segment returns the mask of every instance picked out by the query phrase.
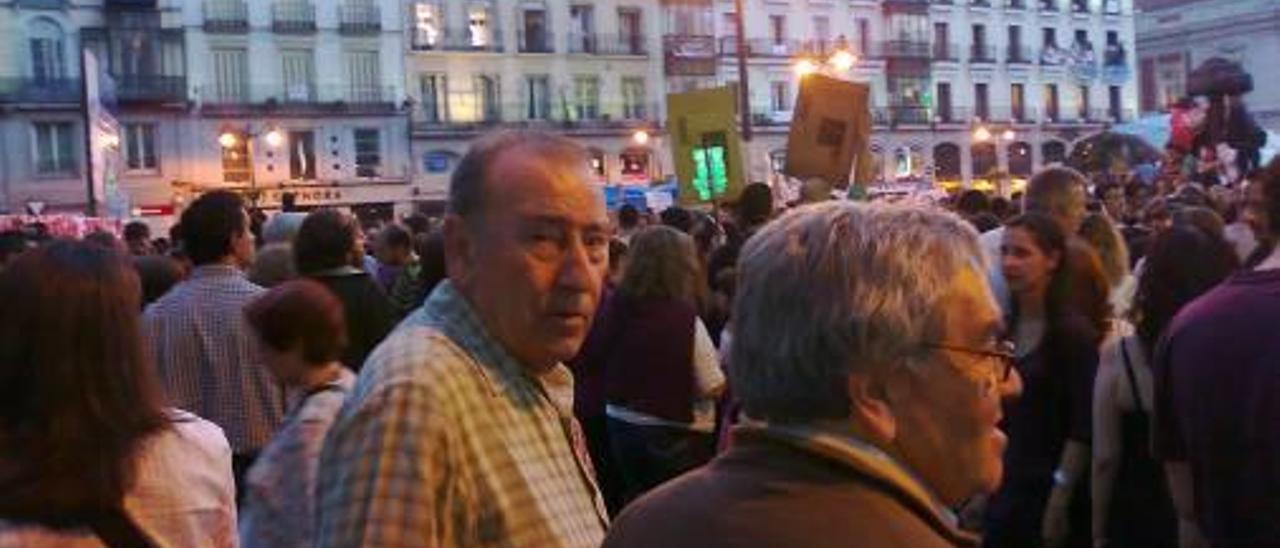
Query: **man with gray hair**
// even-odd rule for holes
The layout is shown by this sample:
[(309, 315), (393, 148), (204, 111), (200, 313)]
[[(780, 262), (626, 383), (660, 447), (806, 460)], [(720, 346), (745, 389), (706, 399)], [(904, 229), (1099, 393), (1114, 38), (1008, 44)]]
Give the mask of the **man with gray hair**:
[[(1069, 167), (1053, 166), (1044, 169), (1034, 175), (1028, 183), (1023, 198), (1023, 212), (1037, 212), (1046, 214), (1058, 222), (1067, 235), (1077, 234), (1087, 212), (1087, 180), (1083, 174)], [(993, 292), (1002, 306), (1007, 312), (1012, 302), (1001, 265), (1005, 227), (1001, 226), (981, 234), (979, 241), (987, 261), (988, 277)]]
[(606, 547), (850, 546), (975, 546), (979, 539), (959, 529), (952, 510), (976, 494), (991, 492), (1000, 484), (1005, 437), (998, 429), (1002, 399), (1021, 391), (1008, 347), (1000, 342), (1001, 314), (985, 283), (976, 233), (959, 217), (942, 211), (887, 205), (832, 202), (798, 209), (764, 227), (744, 247), (739, 264), (740, 277), (733, 315), (735, 333), (729, 377), (747, 418), (733, 433), (733, 447), (704, 467), (667, 484), (634, 503), (618, 519), (605, 542)]
[(480, 139), (463, 158), (452, 177), (444, 235), (448, 278), (371, 353), (347, 402), (328, 435), (320, 460), (317, 492), (318, 546), (549, 547), (595, 547), (603, 538), (607, 517), (572, 409), (572, 377), (562, 362), (575, 356), (592, 321), (608, 266), (609, 221), (600, 190), (592, 184), (585, 150), (566, 138), (538, 132), (502, 132)]

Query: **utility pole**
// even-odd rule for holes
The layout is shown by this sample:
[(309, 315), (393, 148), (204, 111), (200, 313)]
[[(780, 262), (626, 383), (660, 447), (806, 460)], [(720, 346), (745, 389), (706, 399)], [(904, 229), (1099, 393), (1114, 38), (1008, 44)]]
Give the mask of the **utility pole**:
[(743, 0), (735, 0), (736, 49), (737, 53), (739, 102), (740, 106), (741, 139), (744, 143), (748, 143), (752, 140), (753, 134), (751, 122), (749, 83), (749, 76), (747, 70), (747, 45), (745, 37), (745, 18)]

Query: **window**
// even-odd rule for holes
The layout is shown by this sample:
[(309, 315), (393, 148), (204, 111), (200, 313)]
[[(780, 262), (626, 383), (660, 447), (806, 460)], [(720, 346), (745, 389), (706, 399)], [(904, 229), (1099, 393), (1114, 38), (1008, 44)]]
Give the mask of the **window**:
[(1046, 111), (1046, 118), (1051, 121), (1057, 121), (1059, 118), (1059, 98), (1057, 84), (1046, 84), (1044, 90), (1044, 103)]
[(870, 50), (870, 37), (869, 20), (860, 18), (856, 20), (858, 54), (861, 56), (865, 56)]
[(819, 15), (812, 18), (813, 24), (813, 37), (819, 44), (826, 45), (830, 39), (830, 21), (828, 17), (823, 15)]
[(933, 36), (934, 46), (935, 58), (944, 59), (951, 59), (949, 32), (949, 27), (947, 23), (943, 22), (936, 22), (934, 25), (934, 38)]
[(775, 81), (770, 84), (771, 96), (771, 106), (773, 112), (785, 112), (791, 110), (791, 105), (789, 96), (790, 86), (789, 82), (783, 81)]
[(492, 19), (489, 8), (483, 4), (469, 7), (468, 14), (468, 30), (469, 46), (478, 49), (490, 47), (494, 42)]
[(937, 114), (943, 121), (952, 121), (953, 118), (951, 92), (951, 87), (949, 83), (943, 82), (937, 83)]
[(1106, 36), (1106, 45), (1111, 46), (1119, 46), (1119, 37), (1117, 31), (1107, 31)]
[(487, 122), (497, 122), (500, 118), (498, 77), (491, 75), (481, 75), (475, 77), (473, 84), (476, 120)]
[(145, 170), (156, 170), (158, 166), (155, 144), (155, 124), (126, 124), (124, 128), (125, 163), (128, 170), (140, 171)]
[(1078, 108), (1078, 115), (1079, 119), (1087, 120), (1090, 119), (1091, 102), (1090, 99), (1090, 88), (1086, 85), (1081, 85), (1078, 90), (1078, 100), (1077, 104)]
[(1123, 121), (1122, 100), (1122, 88), (1119, 86), (1109, 86), (1108, 91), (1108, 108), (1110, 116), (1116, 121)]
[(644, 48), (642, 14), (640, 10), (632, 8), (619, 8), (618, 12), (619, 26), (619, 31), (621, 42), (626, 49), (627, 54), (643, 54)]
[(604, 151), (598, 148), (593, 147), (588, 149), (589, 163), (591, 171), (595, 175), (597, 179), (602, 180), (606, 179), (606, 156)]
[(649, 177), (650, 167), (650, 159), (651, 155), (648, 150), (640, 149), (630, 149), (623, 151), (620, 155), (620, 161), (621, 165), (620, 172), (622, 179), (629, 181), (647, 181)]
[(439, 7), (433, 2), (416, 2), (414, 6), (415, 27), (414, 28), (413, 43), (415, 47), (423, 49), (432, 49), (438, 46), (442, 36), (442, 28)]
[(378, 177), (381, 163), (380, 131), (376, 129), (355, 129), (354, 134), (355, 155), (356, 177)]
[(434, 123), (448, 120), (447, 97), (447, 80), (445, 74), (434, 73), (422, 74), (420, 81), (421, 91), (421, 110), (424, 121)]
[(69, 122), (52, 122), (33, 124), (34, 154), (36, 161), (36, 172), (43, 175), (64, 174), (74, 173), (76, 169), (76, 163), (74, 155), (73, 124)]
[(1043, 36), (1043, 47), (1047, 49), (1052, 48), (1056, 48), (1056, 29), (1052, 28), (1042, 28)]
[(31, 23), (28, 30), (32, 75), (36, 82), (51, 82), (64, 79), (68, 77), (65, 59), (65, 45), (62, 31), (54, 22), (44, 19), (38, 19)]
[(722, 14), (722, 24), (723, 30), (721, 35), (727, 37), (737, 37), (737, 17), (736, 12), (726, 12)]
[(985, 121), (990, 119), (988, 84), (984, 83), (977, 83), (974, 87), (974, 98), (975, 116)]
[(1015, 83), (1011, 85), (1011, 113), (1014, 120), (1019, 121), (1026, 121), (1025, 100), (1025, 85), (1020, 83)]
[(973, 40), (972, 42), (976, 52), (980, 52), (985, 49), (987, 41), (985, 35), (985, 25), (980, 24), (976, 24), (972, 26)]
[(214, 102), (227, 103), (237, 103), (246, 101), (248, 97), (248, 74), (247, 51), (243, 49), (226, 49), (216, 48), (212, 50), (213, 88), (208, 99)]
[(286, 102), (297, 103), (304, 103), (311, 102), (316, 99), (314, 89), (314, 56), (311, 50), (283, 50), (281, 55), (283, 67), (284, 97)]
[(600, 114), (600, 91), (599, 78), (595, 76), (580, 76), (575, 77), (574, 86), (576, 102), (576, 112), (578, 120), (593, 120), (598, 118)]
[(248, 152), (248, 142), (244, 135), (238, 135), (233, 146), (221, 148), (221, 160), (223, 171), (223, 178), (225, 182), (233, 183), (238, 182), (248, 182), (250, 178), (250, 162)]
[(786, 36), (785, 21), (785, 16), (781, 15), (769, 15), (771, 39), (775, 45), (784, 45)]
[(571, 32), (570, 39), (571, 51), (580, 52), (594, 52), (594, 8), (588, 4), (570, 5)]
[(545, 10), (527, 9), (523, 11), (523, 38), (521, 51), (537, 53), (550, 51), (547, 36), (547, 19)]
[(377, 51), (353, 51), (346, 53), (347, 79), (349, 86), (348, 100), (358, 103), (375, 103), (381, 101), (379, 56)]
[(1021, 27), (1016, 25), (1012, 25), (1008, 27), (1008, 35), (1009, 59), (1017, 61), (1025, 61), (1022, 50)]
[(623, 116), (627, 119), (644, 119), (646, 116), (646, 98), (645, 81), (643, 77), (624, 77), (621, 82), (624, 105), (624, 111)]
[(527, 77), (525, 83), (526, 117), (530, 120), (545, 120), (549, 118), (551, 107), (549, 76), (545, 75), (532, 75)]
[(314, 180), (316, 176), (316, 164), (314, 131), (289, 131), (288, 136), (290, 167), (290, 178), (296, 180)]
[(446, 150), (438, 150), (428, 152), (424, 155), (423, 162), (424, 171), (431, 174), (448, 173), (453, 165), (457, 162), (458, 158), (457, 154)]

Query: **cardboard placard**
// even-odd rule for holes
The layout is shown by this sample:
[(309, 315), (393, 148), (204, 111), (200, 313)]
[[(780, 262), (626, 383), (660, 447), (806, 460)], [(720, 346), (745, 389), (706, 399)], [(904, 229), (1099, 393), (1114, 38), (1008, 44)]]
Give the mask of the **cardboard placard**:
[(872, 167), (867, 149), (871, 130), (871, 119), (868, 107), (869, 89), (867, 85), (814, 74), (806, 76), (800, 84), (800, 92), (788, 136), (786, 160), (783, 172), (787, 175), (801, 180), (819, 178), (827, 181), (837, 188), (847, 188), (855, 158), (859, 161), (855, 178), (861, 185), (870, 180)]

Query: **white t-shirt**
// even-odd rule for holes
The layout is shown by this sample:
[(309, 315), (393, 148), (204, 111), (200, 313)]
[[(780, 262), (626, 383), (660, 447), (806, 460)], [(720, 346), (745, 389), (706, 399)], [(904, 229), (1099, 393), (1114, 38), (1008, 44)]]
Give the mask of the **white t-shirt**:
[[(125, 510), (138, 526), (161, 548), (218, 548), (238, 546), (234, 481), (232, 473), (230, 446), (221, 428), (190, 413), (176, 410), (172, 427), (161, 431), (145, 442), (140, 452), (135, 482), (125, 497)], [(0, 519), (0, 547), (99, 548), (106, 545), (89, 530), (55, 531), (39, 526), (9, 524)]]
[(620, 406), (606, 405), (607, 417), (642, 426), (672, 426), (689, 429), (696, 432), (710, 433), (715, 429), (715, 402), (713, 398), (700, 397), (697, 395), (712, 392), (724, 384), (725, 376), (720, 366), (718, 353), (707, 329), (700, 318), (695, 318), (695, 329), (692, 352), (695, 398), (692, 404), (693, 423), (685, 424), (669, 421)]

